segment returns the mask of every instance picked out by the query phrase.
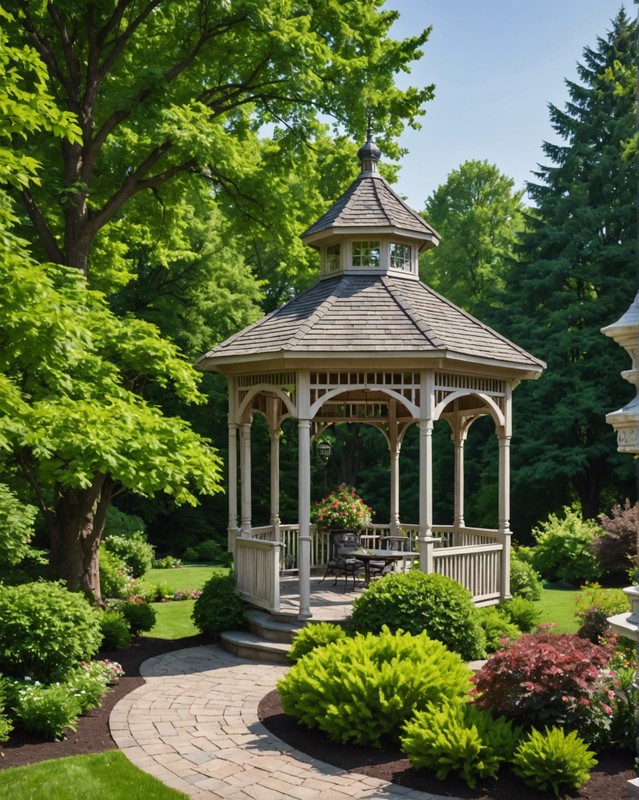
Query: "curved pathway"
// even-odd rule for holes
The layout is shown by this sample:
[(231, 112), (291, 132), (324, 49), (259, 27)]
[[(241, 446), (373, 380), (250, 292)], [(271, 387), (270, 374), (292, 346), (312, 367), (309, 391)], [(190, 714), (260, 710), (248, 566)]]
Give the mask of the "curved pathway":
[(444, 797), (405, 788), (344, 770), (315, 760), (278, 739), (259, 722), (257, 712), (258, 703), (284, 673), (287, 667), (247, 661), (233, 656), (215, 645), (181, 650), (149, 659), (140, 668), (146, 684), (127, 695), (115, 706), (110, 717), (111, 733), (117, 745), (132, 762), (164, 783), (198, 800), (232, 799), (237, 800), (314, 800), (350, 800), (354, 798), (377, 798), (405, 800), (452, 800)]

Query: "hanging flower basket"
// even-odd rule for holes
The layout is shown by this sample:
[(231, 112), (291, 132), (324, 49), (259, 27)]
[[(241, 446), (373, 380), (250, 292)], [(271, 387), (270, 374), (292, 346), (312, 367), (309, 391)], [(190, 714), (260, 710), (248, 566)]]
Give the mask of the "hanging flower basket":
[(321, 500), (314, 503), (311, 512), (311, 521), (315, 523), (319, 530), (339, 529), (344, 530), (360, 530), (370, 525), (374, 511), (357, 495), (352, 487), (342, 484), (338, 488)]

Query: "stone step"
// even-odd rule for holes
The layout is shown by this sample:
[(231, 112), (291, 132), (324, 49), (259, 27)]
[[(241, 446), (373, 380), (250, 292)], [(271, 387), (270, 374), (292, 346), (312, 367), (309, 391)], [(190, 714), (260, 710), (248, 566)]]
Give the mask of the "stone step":
[(268, 641), (250, 632), (244, 631), (225, 631), (220, 636), (220, 643), (224, 648), (238, 657), (266, 663), (291, 664), (287, 656), (290, 649), (290, 644), (282, 642)]
[(257, 609), (246, 611), (245, 616), (248, 623), (250, 631), (259, 637), (268, 641), (278, 642), (290, 644), (294, 635), (303, 628), (305, 623), (299, 621), (297, 618), (290, 615), (272, 615), (268, 613)]

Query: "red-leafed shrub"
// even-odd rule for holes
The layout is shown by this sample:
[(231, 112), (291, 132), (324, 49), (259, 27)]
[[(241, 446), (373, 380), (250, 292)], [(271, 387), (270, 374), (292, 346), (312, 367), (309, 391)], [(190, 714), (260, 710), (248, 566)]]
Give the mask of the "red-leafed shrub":
[(525, 726), (560, 725), (577, 730), (590, 741), (598, 740), (598, 732), (608, 729), (613, 712), (610, 703), (612, 678), (607, 667), (611, 656), (608, 649), (572, 634), (556, 634), (542, 632), (522, 636), (493, 655), (473, 678), (475, 702), (479, 707), (507, 717)]
[(613, 506), (610, 516), (602, 515), (600, 521), (603, 532), (594, 542), (594, 552), (602, 569), (614, 575), (625, 575), (632, 567), (632, 561), (637, 552), (637, 532), (639, 525), (639, 503), (632, 506), (627, 498), (623, 507), (618, 504)]

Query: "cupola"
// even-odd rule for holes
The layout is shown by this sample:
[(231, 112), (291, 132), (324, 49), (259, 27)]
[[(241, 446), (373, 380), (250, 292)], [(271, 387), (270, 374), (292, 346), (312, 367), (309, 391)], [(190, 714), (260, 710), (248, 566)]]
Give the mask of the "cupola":
[(376, 169), (381, 153), (373, 139), (370, 121), (366, 141), (357, 152), (361, 167), (360, 174), (343, 195), (312, 225), (300, 236), (304, 242), (320, 251), (320, 279), (331, 278), (341, 274), (401, 275), (418, 279), (418, 254), (439, 244), (439, 234), (398, 196)]

